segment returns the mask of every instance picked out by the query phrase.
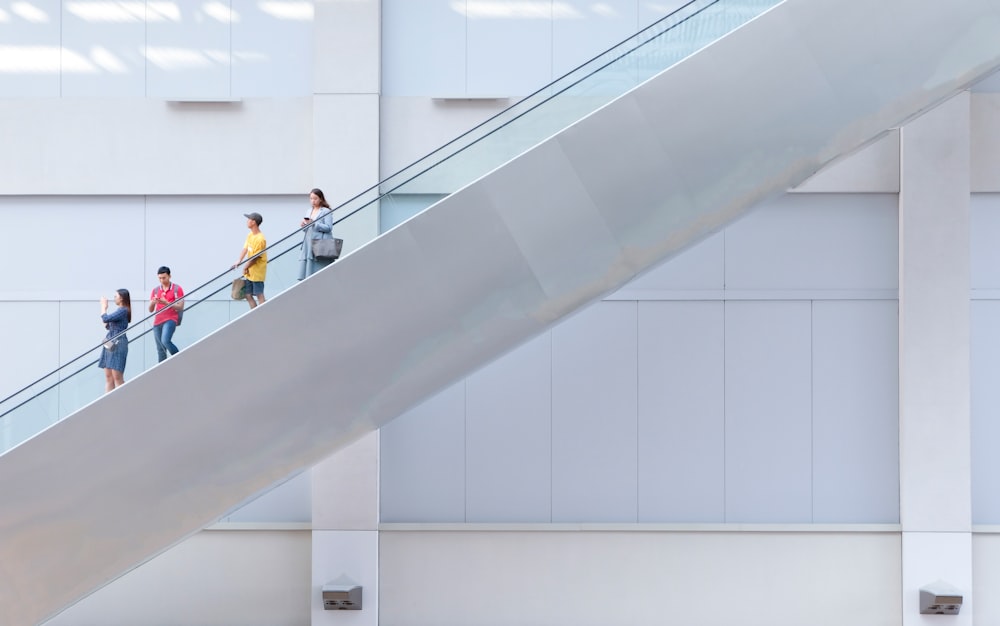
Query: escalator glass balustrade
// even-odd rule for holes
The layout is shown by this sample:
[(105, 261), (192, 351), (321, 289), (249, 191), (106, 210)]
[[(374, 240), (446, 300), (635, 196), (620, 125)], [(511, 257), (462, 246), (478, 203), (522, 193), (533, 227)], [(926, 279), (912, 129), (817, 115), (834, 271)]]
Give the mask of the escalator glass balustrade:
[[(777, 4), (780, 0), (695, 0), (527, 97), (335, 209), (335, 233), (367, 231), (356, 224), (379, 222), (378, 215), (399, 214), (398, 205), (405, 214), (414, 212), (413, 198), (425, 198), (427, 203), (457, 191), (701, 49)], [(101, 346), (97, 345), (0, 402), (0, 453), (5, 452), (103, 396), (104, 374), (96, 365)], [(236, 272), (225, 270), (208, 282), (186, 292), (183, 336), (187, 345), (198, 340), (248, 312), (247, 302), (231, 300), (230, 287)], [(268, 249), (267, 294), (272, 299), (297, 283), (301, 230), (273, 242)], [(129, 358), (125, 374), (126, 382), (156, 365), (156, 352), (151, 327), (153, 314), (143, 317), (137, 313), (145, 310), (145, 294), (134, 294), (133, 323), (128, 332)], [(367, 242), (349, 240), (346, 244), (353, 250)], [(232, 355), (218, 355), (221, 364), (232, 362)]]

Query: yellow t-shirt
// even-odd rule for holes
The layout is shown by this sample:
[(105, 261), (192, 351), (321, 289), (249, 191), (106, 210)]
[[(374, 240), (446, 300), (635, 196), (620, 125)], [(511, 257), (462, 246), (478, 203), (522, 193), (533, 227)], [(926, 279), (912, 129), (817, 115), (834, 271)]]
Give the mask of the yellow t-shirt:
[(267, 258), (266, 252), (262, 252), (267, 246), (264, 234), (259, 232), (255, 234), (251, 232), (246, 238), (245, 247), (247, 251), (246, 259), (249, 259), (261, 252), (256, 262), (244, 270), (244, 274), (248, 280), (256, 282), (265, 282)]

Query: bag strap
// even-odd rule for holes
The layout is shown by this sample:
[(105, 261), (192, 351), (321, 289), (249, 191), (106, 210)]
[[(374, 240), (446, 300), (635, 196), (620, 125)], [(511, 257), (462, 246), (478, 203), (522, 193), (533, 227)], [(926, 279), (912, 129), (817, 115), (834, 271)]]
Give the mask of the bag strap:
[(163, 290), (162, 286), (158, 287), (161, 293), (160, 296), (164, 296), (168, 293), (172, 293), (174, 296), (176, 302), (177, 297), (178, 299), (177, 292), (177, 287), (176, 283), (171, 283), (171, 290), (167, 291)]
[[(163, 290), (162, 285), (158, 286), (160, 293), (161, 298), (168, 293), (173, 293), (175, 301), (177, 300), (177, 287), (176, 283), (171, 282), (171, 288), (170, 292)], [(172, 308), (172, 302), (158, 312), (166, 310), (168, 308)]]

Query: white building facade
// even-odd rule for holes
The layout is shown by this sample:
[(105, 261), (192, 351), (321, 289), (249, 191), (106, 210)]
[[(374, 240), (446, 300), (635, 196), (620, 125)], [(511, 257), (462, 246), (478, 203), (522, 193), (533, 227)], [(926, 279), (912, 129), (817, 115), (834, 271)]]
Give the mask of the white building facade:
[[(1000, 502), (994, 444), (1000, 436), (1000, 399), (991, 380), (1000, 362), (1000, 175), (1000, 81), (989, 78), (838, 163), (407, 413), (66, 610), (49, 624), (363, 625), (556, 624), (924, 624), (917, 610), (919, 588), (940, 579), (964, 592), (957, 625), (1000, 623)], [(245, 211), (262, 212), (264, 232), (280, 237), (295, 229), (310, 188), (319, 186), (336, 205), (672, 10), (679, 2), (364, 0), (176, 2), (0, 1), (0, 149), (4, 279), (0, 284), (0, 342), (9, 348), (0, 391), (5, 396), (95, 344), (97, 298), (125, 286), (140, 303), (155, 283), (157, 266), (169, 265), (178, 284), (194, 287), (225, 270), (240, 252)], [(414, 194), (341, 233), (349, 250), (435, 200)], [(320, 586), (338, 578), (363, 586), (362, 611), (324, 611)], [(130, 358), (137, 373), (157, 358), (138, 349)], [(184, 390), (165, 389), (153, 402), (177, 402)]]

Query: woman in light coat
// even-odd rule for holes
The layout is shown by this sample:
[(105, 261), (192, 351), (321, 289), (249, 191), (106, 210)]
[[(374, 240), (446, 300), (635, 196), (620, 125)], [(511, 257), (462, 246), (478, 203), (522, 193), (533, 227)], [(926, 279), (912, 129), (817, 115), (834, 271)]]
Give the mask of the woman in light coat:
[(300, 227), (308, 227), (304, 229), (303, 243), (300, 255), (300, 268), (298, 280), (301, 280), (330, 264), (332, 261), (315, 259), (312, 249), (312, 239), (333, 239), (332, 229), (333, 223), (332, 211), (323, 193), (318, 187), (310, 191), (310, 200), (311, 208), (309, 214), (300, 221)]

